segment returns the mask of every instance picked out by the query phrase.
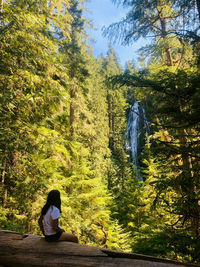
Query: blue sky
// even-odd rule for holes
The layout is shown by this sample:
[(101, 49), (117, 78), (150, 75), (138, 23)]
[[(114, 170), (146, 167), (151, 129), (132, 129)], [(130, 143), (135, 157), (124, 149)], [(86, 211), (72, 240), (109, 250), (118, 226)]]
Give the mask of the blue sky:
[[(109, 41), (108, 39), (103, 37), (101, 30), (103, 26), (109, 26), (111, 23), (120, 21), (124, 17), (128, 10), (122, 7), (118, 7), (113, 4), (111, 0), (92, 0), (86, 4), (86, 8), (91, 12), (86, 14), (86, 15), (91, 21), (96, 30), (89, 30), (88, 32), (91, 38), (95, 40), (95, 43), (91, 43), (94, 48), (94, 55), (97, 56), (102, 53), (106, 55), (108, 49)], [(138, 55), (137, 50), (142, 46), (140, 41), (130, 46), (123, 46), (119, 44), (112, 44), (119, 58), (123, 67), (125, 62), (129, 60), (135, 59), (137, 62)]]

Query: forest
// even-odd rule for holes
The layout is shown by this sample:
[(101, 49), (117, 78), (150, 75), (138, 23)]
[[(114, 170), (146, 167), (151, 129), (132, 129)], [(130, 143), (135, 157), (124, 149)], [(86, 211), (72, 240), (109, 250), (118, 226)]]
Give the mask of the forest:
[[(85, 16), (85, 0), (0, 0), (0, 165), (0, 228), (26, 233), (41, 234), (37, 222), (49, 191), (54, 188), (61, 192), (62, 206), (61, 226), (68, 232), (76, 234), (82, 244), (105, 247), (112, 249), (143, 254), (190, 263), (200, 263), (200, 65), (200, 0), (112, 0), (114, 4), (127, 11), (124, 19), (105, 28), (102, 33), (112, 42), (118, 41), (128, 46), (143, 37), (151, 41), (139, 50), (139, 63), (133, 57), (126, 63), (126, 67), (122, 68), (117, 53), (110, 44), (106, 56), (94, 57), (86, 27), (90, 24)], [(128, 115), (136, 100), (145, 111), (150, 131), (146, 132), (142, 124), (142, 133), (139, 137), (138, 159), (142, 178), (138, 179), (132, 156), (126, 146)]]

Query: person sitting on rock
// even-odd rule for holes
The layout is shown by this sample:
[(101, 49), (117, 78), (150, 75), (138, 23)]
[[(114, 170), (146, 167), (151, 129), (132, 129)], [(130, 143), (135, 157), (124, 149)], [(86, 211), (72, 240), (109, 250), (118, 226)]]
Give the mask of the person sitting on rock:
[(45, 237), (46, 241), (50, 242), (59, 241), (66, 241), (78, 243), (78, 239), (76, 235), (65, 233), (65, 231), (60, 227), (59, 222), (59, 218), (61, 217), (60, 212), (61, 214), (61, 203), (60, 192), (57, 190), (53, 190), (49, 192), (46, 203), (42, 209), (40, 217), (38, 221), (39, 226), (42, 232)]

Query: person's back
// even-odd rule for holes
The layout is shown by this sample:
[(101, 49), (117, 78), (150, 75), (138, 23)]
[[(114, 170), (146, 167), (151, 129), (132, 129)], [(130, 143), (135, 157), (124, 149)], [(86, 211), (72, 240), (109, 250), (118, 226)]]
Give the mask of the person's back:
[(65, 231), (60, 227), (59, 222), (59, 218), (61, 217), (60, 212), (61, 214), (61, 205), (60, 192), (57, 190), (53, 190), (49, 192), (48, 196), (47, 201), (42, 210), (38, 223), (43, 234), (44, 234), (45, 238), (48, 242), (63, 241), (67, 241), (74, 242), (78, 243), (78, 238), (74, 235), (65, 233)]
[[(47, 212), (43, 217), (43, 223), (45, 236), (46, 234), (47, 236), (56, 234), (56, 232), (53, 227), (53, 220), (55, 220), (61, 217), (60, 214), (60, 212), (58, 208), (53, 205), (51, 205), (48, 210)], [(59, 225), (58, 225), (59, 227), (61, 226)]]

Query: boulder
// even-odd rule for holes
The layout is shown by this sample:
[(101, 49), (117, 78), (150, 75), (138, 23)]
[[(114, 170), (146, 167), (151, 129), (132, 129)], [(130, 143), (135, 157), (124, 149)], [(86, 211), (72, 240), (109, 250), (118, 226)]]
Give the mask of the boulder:
[(185, 264), (163, 259), (148, 256), (129, 253), (125, 253), (102, 248), (78, 244), (70, 242), (54, 242), (50, 243), (46, 242), (44, 238), (40, 236), (28, 234), (23, 234), (4, 230), (0, 230), (0, 267), (28, 267), (45, 266), (52, 267), (50, 266), (63, 267), (97, 267), (128, 267), (132, 266), (139, 267), (162, 267), (193, 266)]

